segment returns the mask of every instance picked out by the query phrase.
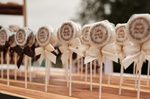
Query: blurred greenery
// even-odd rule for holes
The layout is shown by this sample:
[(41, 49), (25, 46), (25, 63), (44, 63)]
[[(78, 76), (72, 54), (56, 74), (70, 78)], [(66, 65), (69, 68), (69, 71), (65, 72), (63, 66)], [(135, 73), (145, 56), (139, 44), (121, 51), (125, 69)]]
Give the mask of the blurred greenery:
[[(147, 75), (148, 63), (148, 61), (145, 61), (143, 64), (143, 66), (141, 72), (143, 74)], [(114, 71), (114, 72), (118, 72), (119, 74), (121, 67), (120, 62), (118, 63), (113, 62), (114, 69), (113, 67)], [(128, 73), (133, 74), (133, 63), (125, 70), (124, 68), (124, 73)]]
[[(45, 67), (45, 58), (42, 62), (41, 67)], [(31, 62), (31, 66), (33, 66), (33, 62)]]
[(120, 23), (125, 23), (127, 22), (131, 15), (139, 13), (150, 13), (150, 1), (148, 0), (82, 0), (78, 8), (77, 15), (73, 20), (78, 22), (82, 24), (82, 25), (99, 21), (106, 19), (115, 24)]

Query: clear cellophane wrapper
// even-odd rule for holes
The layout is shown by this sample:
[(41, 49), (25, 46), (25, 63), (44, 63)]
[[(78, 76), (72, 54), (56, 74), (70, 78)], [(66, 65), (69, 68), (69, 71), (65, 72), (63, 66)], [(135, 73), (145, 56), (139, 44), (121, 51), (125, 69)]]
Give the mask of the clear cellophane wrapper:
[(127, 23), (127, 29), (126, 27), (127, 35), (129, 39), (130, 40), (134, 43), (141, 44), (147, 41), (150, 37), (150, 32), (149, 34), (150, 30), (150, 15), (148, 14), (136, 14), (132, 15)]
[(92, 45), (97, 47), (101, 47), (109, 43), (111, 38), (111, 32), (110, 25), (109, 25), (107, 20), (102, 21), (98, 22), (97, 22), (91, 25), (91, 27), (89, 31), (89, 35), (88, 36), (90, 44), (92, 44)]

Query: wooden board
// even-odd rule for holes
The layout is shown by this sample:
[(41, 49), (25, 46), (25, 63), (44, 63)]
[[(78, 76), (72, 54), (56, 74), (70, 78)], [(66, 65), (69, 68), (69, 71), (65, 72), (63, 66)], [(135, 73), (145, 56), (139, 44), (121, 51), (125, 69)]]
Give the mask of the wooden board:
[[(25, 89), (24, 86), (25, 86), (24, 81), (24, 74), (22, 71), (22, 76), (18, 76), (18, 80), (13, 80), (14, 78), (14, 71), (10, 72), (10, 86), (7, 86), (6, 71), (5, 74), (4, 79), (1, 79), (0, 77), (0, 90), (11, 93), (33, 98), (40, 99), (71, 99), (75, 98), (84, 99), (98, 99), (99, 97), (99, 77), (98, 73), (95, 77), (93, 74), (93, 91), (90, 91), (90, 75), (88, 74), (87, 84), (85, 84), (84, 79), (81, 79), (79, 74), (73, 73), (72, 76), (72, 97), (69, 97), (69, 88), (66, 87), (66, 80), (64, 76), (64, 73), (60, 72), (52, 72), (50, 78), (48, 88), (48, 92), (44, 92), (45, 88), (45, 73), (42, 71), (38, 71), (36, 76), (33, 80), (32, 78), (32, 82), (28, 82), (28, 89)], [(102, 84), (102, 99), (136, 99), (137, 93), (138, 92), (134, 90), (134, 78), (124, 77), (124, 81), (122, 85), (122, 95), (119, 95), (119, 85), (120, 77), (116, 76), (111, 76), (110, 87), (107, 87), (107, 81), (108, 77), (107, 75), (103, 75)], [(150, 86), (147, 86), (147, 79), (142, 78), (141, 81), (141, 99), (149, 99), (150, 95)]]

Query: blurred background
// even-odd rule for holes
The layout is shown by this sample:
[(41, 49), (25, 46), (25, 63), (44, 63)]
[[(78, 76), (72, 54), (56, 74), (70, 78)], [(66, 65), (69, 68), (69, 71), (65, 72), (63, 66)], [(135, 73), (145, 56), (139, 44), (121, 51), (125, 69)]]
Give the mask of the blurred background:
[[(116, 25), (118, 23), (126, 23), (130, 17), (134, 14), (141, 13), (150, 13), (150, 1), (148, 0), (62, 0), (26, 0), (27, 6), (26, 5), (27, 13), (27, 26), (36, 31), (37, 31), (40, 26), (45, 25), (50, 25), (56, 28), (58, 28), (62, 23), (63, 22), (68, 20), (72, 20), (79, 23), (83, 26), (83, 25), (88, 24), (107, 19), (108, 20)], [(24, 26), (23, 23), (23, 17), (18, 15), (6, 15), (0, 14), (0, 26), (3, 27), (17, 26), (20, 27)], [(0, 3), (4, 3), (13, 2), (17, 3), (21, 5), (23, 4), (23, 0), (0, 0)], [(116, 72), (120, 72), (120, 64), (116, 63), (114, 63), (114, 71)], [(146, 75), (147, 70), (147, 66), (148, 62), (146, 61), (142, 69), (142, 73)], [(133, 64), (126, 70), (124, 71), (127, 73), (132, 73), (133, 71)], [(57, 63), (54, 67), (57, 67), (62, 68), (61, 62), (59, 59)], [(44, 61), (43, 62), (42, 66), (45, 66)], [(56, 48), (59, 46), (57, 43)]]
[[(27, 18), (27, 26), (36, 31), (37, 31), (39, 27), (43, 25), (47, 25), (47, 24), (52, 26), (56, 28), (58, 28), (62, 23), (63, 22), (75, 17), (76, 15), (76, 9), (78, 9), (78, 5), (80, 4), (81, 0), (47, 0), (26, 0), (26, 4)], [(10, 25), (17, 25), (22, 27), (23, 25), (23, 17), (18, 15), (17, 16), (11, 15), (0, 15), (0, 25), (5, 26), (3, 27), (8, 27)], [(14, 2), (22, 5), (23, 4), (23, 0), (0, 0), (1, 4), (2, 3)]]

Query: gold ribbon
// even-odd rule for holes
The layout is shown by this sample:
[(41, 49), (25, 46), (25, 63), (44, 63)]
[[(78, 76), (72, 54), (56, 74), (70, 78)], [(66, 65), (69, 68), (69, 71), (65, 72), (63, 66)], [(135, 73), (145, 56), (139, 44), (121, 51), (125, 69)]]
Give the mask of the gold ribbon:
[(56, 62), (56, 56), (54, 54), (50, 53), (55, 50), (53, 46), (50, 44), (47, 45), (47, 46), (43, 48), (44, 47), (41, 47), (35, 48), (35, 55), (40, 55), (41, 54), (39, 61), (40, 65), (42, 63), (43, 59), (47, 58), (46, 57), (55, 64)]
[(62, 63), (64, 64), (67, 62), (65, 61), (69, 61), (68, 60), (70, 56), (70, 54), (71, 56), (73, 52), (74, 52), (81, 56), (84, 56), (80, 50), (75, 48), (79, 47), (81, 44), (81, 43), (79, 39), (80, 38), (76, 38), (70, 41), (70, 42), (66, 44), (67, 43), (61, 44), (63, 45), (59, 47), (60, 51), (63, 53), (61, 57)]
[(148, 60), (150, 60), (150, 48), (149, 43), (150, 45), (150, 40), (146, 42), (142, 45), (138, 45), (136, 44), (124, 47), (124, 50), (127, 55), (127, 56), (122, 62), (126, 70), (126, 68), (128, 68), (131, 63), (135, 61), (135, 62), (139, 64), (137, 66), (137, 70), (141, 69), (142, 67), (143, 62), (147, 59)]
[(89, 55), (86, 57), (85, 56), (85, 60), (84, 64), (85, 64), (92, 61), (96, 59), (98, 60), (99, 64), (100, 64), (102, 63), (100, 62), (105, 63), (106, 58), (107, 58), (116, 62), (118, 61), (118, 57), (115, 51), (115, 49), (114, 44), (110, 43), (112, 44), (108, 44), (101, 48), (95, 47), (94, 46), (90, 47), (89, 51), (88, 52)]

